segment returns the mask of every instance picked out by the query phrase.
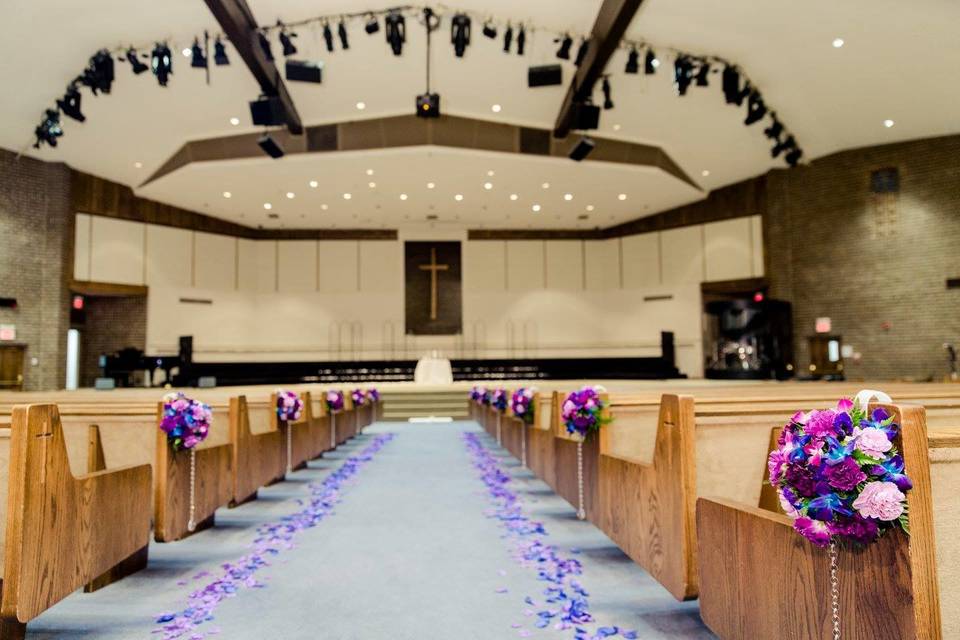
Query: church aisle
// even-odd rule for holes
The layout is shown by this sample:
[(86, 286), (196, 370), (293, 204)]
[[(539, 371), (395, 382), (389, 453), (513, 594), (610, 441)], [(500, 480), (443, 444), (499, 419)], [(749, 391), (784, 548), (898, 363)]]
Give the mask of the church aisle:
[[(376, 433), (397, 433), (344, 487), (342, 502), (316, 527), (299, 532), (291, 548), (255, 575), (264, 588), (245, 588), (219, 605), (212, 620), (197, 629), (218, 638), (329, 638), (337, 640), (444, 638), (487, 640), (514, 637), (573, 638), (573, 631), (534, 628), (535, 614), (524, 598), (539, 599), (545, 587), (534, 569), (521, 567), (510, 557), (510, 548), (498, 521), (484, 516), (491, 506), (461, 434), (478, 429), (471, 423), (448, 424), (381, 424), (328, 458), (312, 462), (309, 469), (295, 473), (292, 480), (261, 490), (262, 500), (218, 513), (218, 527), (178, 543), (152, 546), (150, 568), (92, 595), (75, 594), (32, 623), (28, 638), (160, 638), (153, 620), (158, 613), (184, 607), (186, 593), (211, 581), (202, 571), (219, 574), (219, 563), (234, 561), (248, 553), (257, 527), (300, 509), (295, 501), (306, 494), (306, 483), (317, 481), (373, 441)], [(712, 638), (699, 620), (695, 603), (678, 603), (590, 524), (577, 521), (571, 507), (502, 451), (495, 451), (501, 467), (515, 478), (509, 486), (523, 498), (527, 515), (543, 522), (551, 542), (568, 556), (572, 548), (585, 567), (580, 581), (590, 594), (590, 610), (599, 624), (637, 630), (639, 638)], [(481, 441), (495, 448), (484, 433)]]

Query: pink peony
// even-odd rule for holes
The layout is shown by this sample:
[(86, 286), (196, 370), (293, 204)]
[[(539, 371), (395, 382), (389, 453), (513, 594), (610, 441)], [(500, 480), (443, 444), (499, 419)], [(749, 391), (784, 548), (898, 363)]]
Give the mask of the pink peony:
[(892, 521), (898, 519), (903, 513), (905, 496), (897, 487), (895, 483), (875, 481), (867, 484), (853, 503), (853, 507), (865, 518), (874, 518), (884, 521)]
[(824, 411), (811, 411), (809, 418), (804, 430), (806, 434), (816, 437), (835, 436), (837, 433), (833, 423), (837, 412), (830, 410)]
[(883, 430), (869, 426), (868, 428), (855, 431), (854, 436), (858, 437), (857, 444), (857, 448), (865, 454), (876, 459), (883, 459), (885, 453), (892, 448), (892, 444)]
[(836, 410), (839, 412), (849, 412), (853, 407), (853, 402), (849, 399), (843, 398), (838, 401)]

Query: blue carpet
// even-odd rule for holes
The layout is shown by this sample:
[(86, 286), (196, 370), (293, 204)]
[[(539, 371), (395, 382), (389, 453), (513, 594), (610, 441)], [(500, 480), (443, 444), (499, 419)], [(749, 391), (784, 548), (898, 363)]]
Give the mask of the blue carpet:
[[(477, 429), (474, 423), (445, 424), (379, 424), (367, 430), (369, 434), (392, 431), (398, 434), (347, 484), (334, 514), (298, 535), (295, 546), (257, 574), (264, 588), (244, 589), (223, 603), (198, 631), (218, 631), (214, 639), (261, 639), (402, 640), (448, 638), (486, 640), (517, 637), (524, 629), (534, 638), (571, 638), (571, 631), (534, 630), (523, 597), (538, 598), (544, 587), (532, 570), (515, 564), (497, 521), (484, 517), (488, 501), (462, 441), (462, 432)], [(93, 594), (76, 593), (29, 624), (28, 638), (94, 639), (160, 638), (153, 618), (159, 613), (183, 608), (187, 592), (206, 583), (192, 577), (247, 554), (257, 526), (297, 510), (296, 499), (306, 495), (306, 483), (319, 480), (373, 439), (365, 435), (292, 475), (289, 481), (261, 490), (261, 499), (217, 514), (217, 527), (175, 544), (152, 544), (148, 569)], [(545, 524), (551, 542), (564, 549), (577, 548), (585, 569), (581, 581), (590, 594), (590, 609), (600, 623), (638, 630), (640, 638), (713, 638), (699, 620), (696, 603), (679, 603), (590, 524), (577, 521), (572, 508), (500, 450), (502, 465), (515, 479), (511, 487), (522, 496), (528, 513)]]

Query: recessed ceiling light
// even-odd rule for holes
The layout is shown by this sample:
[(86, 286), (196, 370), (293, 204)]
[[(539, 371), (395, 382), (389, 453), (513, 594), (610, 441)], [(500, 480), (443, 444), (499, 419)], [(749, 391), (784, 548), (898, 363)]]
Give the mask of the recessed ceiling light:
[(615, 131), (619, 131), (621, 129), (621, 125), (619, 124), (614, 124), (613, 126), (613, 130)]
[(501, 110), (501, 105), (497, 104), (493, 104), (495, 105), (492, 105), (491, 110), (495, 113), (499, 113)]
[(240, 119), (236, 117), (232, 117), (229, 121), (231, 125), (236, 126), (240, 124)]
[(142, 162), (138, 162), (140, 161), (134, 163), (134, 167), (138, 169), (142, 168)]
[(404, 201), (408, 199), (408, 198), (407, 194), (403, 193), (399, 195), (400, 199)]
[(272, 204), (268, 202), (263, 204), (263, 208), (266, 210), (271, 210), (272, 208)]
[(295, 193), (293, 192), (288, 192), (287, 191), (286, 196), (288, 199), (292, 199), (295, 198)]
[(569, 193), (568, 193), (564, 195), (564, 200), (569, 201), (570, 201), (573, 199), (573, 195)]
[(550, 184), (549, 182), (546, 182), (542, 183), (542, 188), (544, 189), (548, 189), (550, 188)]
[(493, 177), (495, 174), (496, 173), (492, 170), (488, 170), (487, 172), (487, 176), (489, 177)]
[(485, 182), (483, 186), (485, 190), (490, 190), (493, 188), (493, 184), (490, 182)]
[(541, 210), (541, 206), (539, 204), (536, 204), (532, 205), (532, 211), (534, 212), (538, 212)]
[(842, 38), (835, 38), (832, 43), (834, 48), (840, 48), (844, 46), (845, 42)]
[(308, 185), (312, 188), (317, 188), (319, 183), (315, 180), (311, 180)]
[(376, 183), (372, 181), (368, 183), (368, 187), (370, 188), (374, 188), (376, 187)]
[(885, 119), (883, 123), (886, 128), (890, 128), (894, 126), (895, 122), (891, 119)]
[(428, 182), (425, 186), (429, 189), (434, 189), (436, 185), (432, 182)]
[(374, 175), (374, 170), (372, 169), (367, 169), (366, 171), (366, 175), (370, 176)]
[(515, 201), (518, 199), (518, 194), (512, 194), (508, 197), (510, 197), (510, 200)]
[(626, 200), (627, 199), (627, 195), (623, 193), (622, 193), (618, 195), (618, 199), (622, 201)]
[(701, 174), (703, 177), (707, 177), (710, 175), (710, 171), (705, 169), (703, 170), (702, 170)]
[(361, 101), (356, 103), (356, 108), (359, 110), (363, 110), (366, 108), (366, 104), (363, 102)]
[(453, 198), (457, 201), (462, 201), (463, 199), (463, 195), (461, 194), (456, 194)]
[(329, 208), (327, 204), (321, 204), (321, 209), (324, 210), (328, 210), (328, 208)]
[(658, 58), (654, 58), (651, 62), (651, 64), (654, 68), (658, 68), (661, 64), (659, 59)]
[(186, 57), (191, 57), (192, 53), (192, 49), (190, 48), (184, 48), (182, 51), (183, 56)]
[(223, 197), (228, 199), (232, 197), (232, 193), (228, 191), (224, 191), (223, 193)]
[(595, 207), (591, 204), (592, 205), (587, 205), (585, 209), (590, 212), (594, 211)]
[(350, 193), (344, 193), (343, 195), (343, 199), (348, 200), (349, 200), (352, 198), (352, 194)]

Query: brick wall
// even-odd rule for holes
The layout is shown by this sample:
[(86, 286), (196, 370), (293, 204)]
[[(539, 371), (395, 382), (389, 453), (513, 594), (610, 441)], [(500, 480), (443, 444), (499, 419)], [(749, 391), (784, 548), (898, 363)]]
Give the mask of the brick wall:
[(65, 385), (66, 332), (69, 327), (69, 283), (72, 273), (74, 233), (74, 214), (71, 204), (69, 167), (59, 163), (45, 163), (24, 157), (18, 160), (13, 153), (0, 149), (0, 296), (18, 299), (18, 309), (0, 308), (0, 323), (17, 325), (17, 342), (27, 345), (24, 378), (24, 390), (43, 390), (61, 388)]
[[(960, 289), (946, 290), (947, 277), (960, 277), (960, 136), (955, 136), (845, 151), (790, 171), (772, 171), (767, 177), (767, 205), (764, 217), (765, 252), (772, 296), (792, 301), (798, 364), (803, 372), (809, 363), (807, 336), (813, 333), (815, 317), (831, 316), (834, 330), (863, 357), (859, 362), (845, 361), (849, 378), (910, 379), (942, 378), (947, 372), (945, 341), (960, 345)], [(894, 197), (893, 208), (882, 211), (869, 190), (871, 171), (887, 167), (899, 168), (901, 193)]]
[(147, 298), (143, 296), (123, 296), (121, 297), (87, 297), (85, 306), (86, 314), (84, 325), (78, 327), (81, 332), (81, 353), (80, 386), (93, 386), (95, 379), (102, 374), (98, 364), (100, 354), (111, 355), (126, 346), (146, 350), (146, 330)]

